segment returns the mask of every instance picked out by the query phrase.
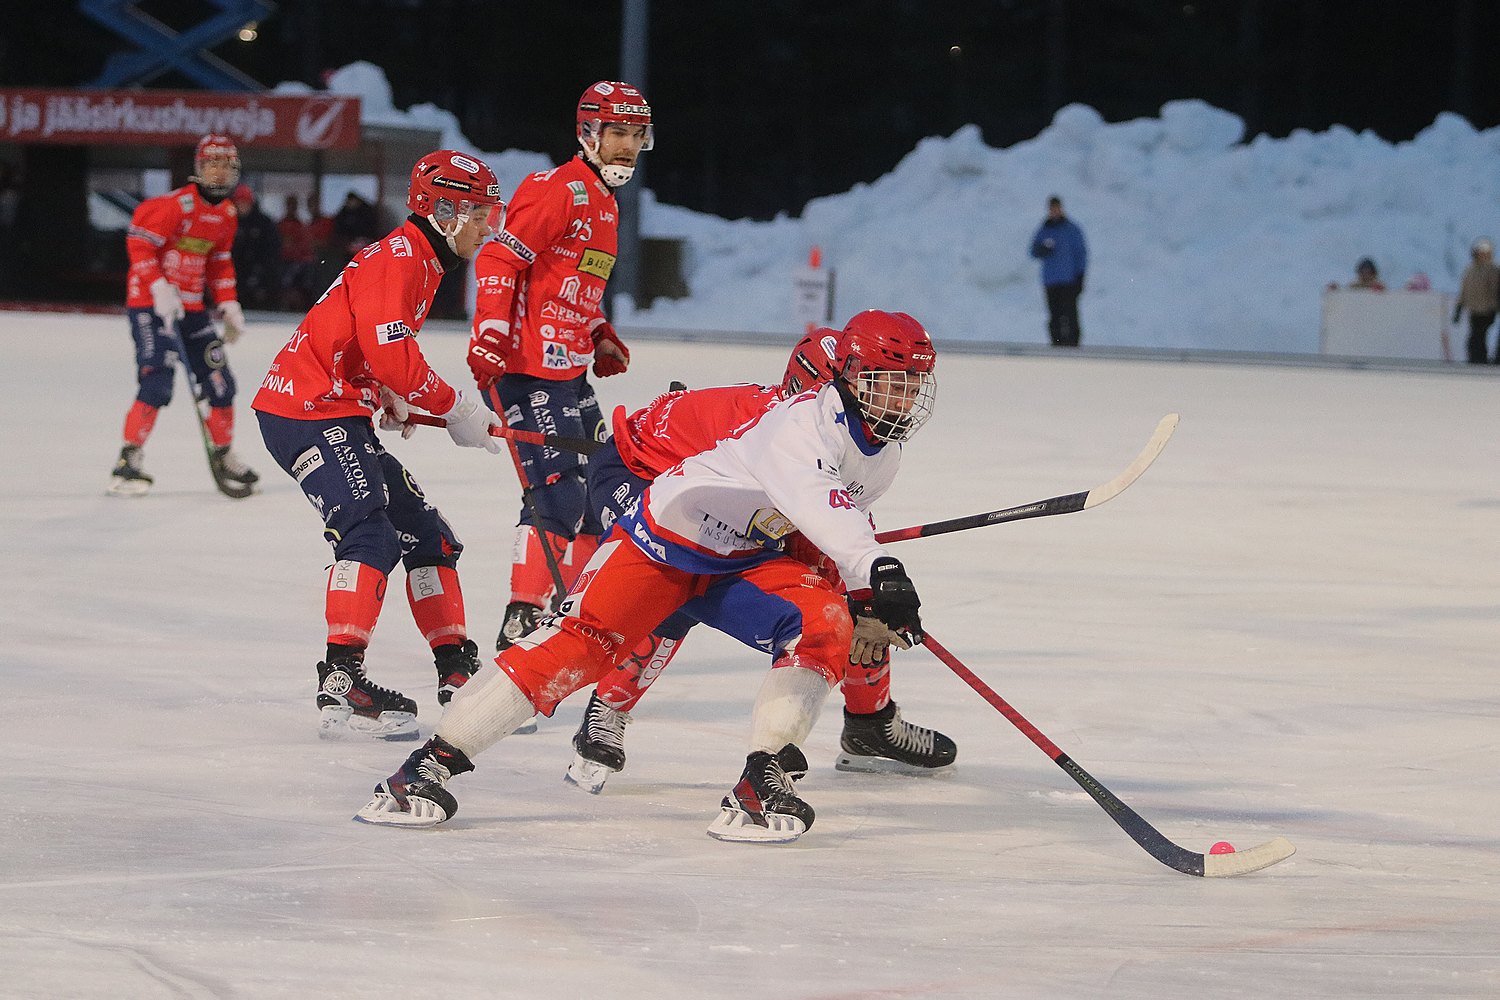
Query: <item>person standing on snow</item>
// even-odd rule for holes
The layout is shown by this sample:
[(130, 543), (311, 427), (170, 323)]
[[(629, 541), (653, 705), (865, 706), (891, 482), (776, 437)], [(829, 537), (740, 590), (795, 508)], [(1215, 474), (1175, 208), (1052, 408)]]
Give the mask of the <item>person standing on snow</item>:
[(1041, 275), (1049, 311), (1048, 329), (1051, 343), (1055, 346), (1078, 347), (1082, 338), (1078, 312), (1078, 300), (1083, 291), (1087, 261), (1087, 249), (1082, 229), (1064, 214), (1061, 198), (1055, 195), (1049, 198), (1047, 217), (1038, 229), (1031, 243), (1030, 254), (1041, 261)]

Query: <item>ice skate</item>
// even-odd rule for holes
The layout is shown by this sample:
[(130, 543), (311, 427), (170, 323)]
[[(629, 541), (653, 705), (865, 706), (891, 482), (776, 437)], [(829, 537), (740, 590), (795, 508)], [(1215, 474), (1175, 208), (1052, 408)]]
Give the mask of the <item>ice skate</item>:
[(813, 808), (795, 794), (792, 781), (780, 762), (781, 758), (797, 748), (789, 744), (776, 755), (761, 751), (750, 754), (740, 781), (722, 801), (720, 815), (710, 825), (706, 833), (715, 839), (732, 842), (765, 843), (787, 843), (797, 840), (813, 823), (815, 815)]
[(513, 601), (507, 605), (501, 629), (497, 636), (495, 649), (497, 653), (509, 648), (517, 640), (529, 634), (536, 629), (543, 613), (540, 607), (525, 602)]
[(473, 770), (473, 765), (466, 755), (438, 737), (433, 737), (422, 747), (411, 754), (397, 772), (375, 786), (373, 797), (353, 818), (358, 821), (372, 824), (417, 827), (431, 827), (452, 818), (458, 810), (456, 799), (444, 786), (450, 777)]
[(623, 746), (624, 727), (632, 720), (629, 713), (615, 710), (598, 697), (597, 692), (592, 692), (580, 726), (572, 740), (576, 755), (564, 775), (564, 781), (592, 794), (600, 794), (611, 773), (623, 770), (626, 758)]
[(145, 472), (142, 467), (142, 448), (134, 445), (124, 445), (112, 472), (108, 493), (115, 496), (140, 496), (146, 494), (154, 483), (154, 478)]
[(241, 460), (235, 454), (228, 445), (211, 448), (209, 455), (210, 469), (218, 489), (227, 496), (237, 499), (248, 497), (255, 492), (255, 487), (260, 477)]
[(867, 715), (852, 714), (845, 710), (840, 752), (835, 761), (835, 768), (841, 771), (865, 773), (928, 774), (950, 767), (956, 759), (956, 746), (953, 740), (938, 732), (911, 724), (903, 719), (895, 702), (889, 702), (881, 711)]
[(419, 735), (416, 720), (417, 707), (414, 701), (397, 692), (372, 683), (365, 675), (362, 653), (338, 657), (317, 664), (320, 686), (317, 702), (320, 709), (319, 736), (324, 739), (342, 739), (364, 737), (393, 741), (415, 740)]
[(435, 664), (438, 676), (437, 700), (440, 706), (447, 706), (454, 694), (480, 667), (477, 644), (470, 639), (460, 644), (446, 644), (435, 649)]

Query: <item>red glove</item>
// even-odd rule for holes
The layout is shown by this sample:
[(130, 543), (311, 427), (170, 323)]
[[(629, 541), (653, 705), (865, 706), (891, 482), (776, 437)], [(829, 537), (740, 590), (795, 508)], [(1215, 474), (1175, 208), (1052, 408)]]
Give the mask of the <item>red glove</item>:
[(595, 346), (593, 372), (597, 377), (608, 377), (625, 372), (628, 367), (630, 356), (629, 350), (619, 338), (610, 323), (605, 320), (599, 320), (593, 328), (592, 335)]
[(505, 373), (507, 357), (511, 346), (508, 325), (502, 321), (485, 320), (471, 337), (467, 358), (471, 372), (479, 389), (486, 390)]

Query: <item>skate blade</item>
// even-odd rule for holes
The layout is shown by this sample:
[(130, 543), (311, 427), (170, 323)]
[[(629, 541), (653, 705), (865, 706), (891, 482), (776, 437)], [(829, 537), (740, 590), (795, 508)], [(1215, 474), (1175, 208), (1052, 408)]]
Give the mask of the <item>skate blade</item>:
[(107, 490), (107, 495), (122, 497), (138, 497), (146, 495), (151, 488), (151, 484), (140, 480), (132, 480), (114, 479)]
[(319, 726), (319, 738), (327, 740), (354, 740), (377, 739), (390, 742), (417, 740), (421, 735), (414, 714), (404, 712), (383, 712), (377, 720), (355, 715), (348, 709), (330, 707), (322, 710)]
[(834, 766), (836, 770), (853, 773), (892, 774), (912, 776), (925, 776), (948, 773), (952, 770), (953, 762), (936, 767), (923, 767), (884, 757), (859, 755), (842, 752), (837, 756)]
[(512, 731), (512, 735), (526, 735), (535, 734), (538, 730), (538, 717), (535, 715), (524, 721)]
[(564, 782), (594, 795), (599, 795), (613, 771), (605, 765), (589, 760), (576, 753), (574, 759), (564, 774)]
[(377, 790), (372, 799), (353, 817), (354, 821), (375, 825), (397, 826), (412, 828), (427, 828), (435, 826), (447, 820), (449, 815), (442, 807), (426, 799), (415, 797), (407, 799), (411, 809), (403, 810), (397, 800), (388, 793)]
[(711, 823), (706, 832), (712, 838), (725, 842), (778, 844), (794, 842), (806, 831), (806, 827), (800, 819), (786, 814), (768, 813), (762, 815), (764, 826), (748, 813), (740, 809), (724, 806), (719, 816)]

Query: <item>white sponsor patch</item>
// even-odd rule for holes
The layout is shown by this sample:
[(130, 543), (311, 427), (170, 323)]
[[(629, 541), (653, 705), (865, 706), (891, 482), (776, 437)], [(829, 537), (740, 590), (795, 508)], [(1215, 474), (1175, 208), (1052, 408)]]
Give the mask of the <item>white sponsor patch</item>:
[(509, 250), (527, 264), (535, 262), (536, 253), (507, 229), (502, 231), (495, 241)]
[(376, 338), (378, 343), (385, 345), (393, 343), (411, 336), (412, 332), (409, 326), (402, 320), (376, 325)]
[(324, 459), (319, 448), (315, 446), (308, 449), (298, 456), (291, 469), (291, 474), (299, 484), (303, 482), (307, 476), (323, 466)]
[(428, 598), (442, 595), (444, 591), (442, 583), (437, 567), (426, 566), (411, 570), (408, 574), (408, 583), (410, 587), (412, 599), (418, 601)]
[(350, 560), (340, 560), (335, 563), (330, 573), (328, 588), (329, 592), (354, 592), (357, 588), (360, 563)]

